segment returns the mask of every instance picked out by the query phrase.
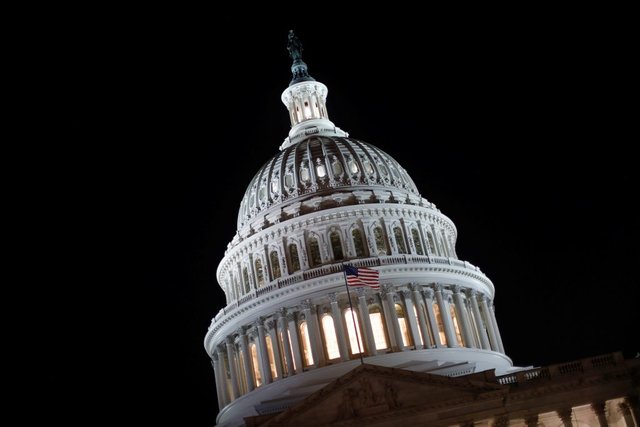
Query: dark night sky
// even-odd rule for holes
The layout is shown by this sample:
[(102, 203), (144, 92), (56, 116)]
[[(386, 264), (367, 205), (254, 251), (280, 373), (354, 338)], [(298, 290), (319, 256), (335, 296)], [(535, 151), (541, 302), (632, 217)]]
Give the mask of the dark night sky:
[[(82, 78), (70, 77), (77, 100), (89, 99), (95, 110), (76, 109), (84, 137), (94, 140), (96, 168), (110, 172), (98, 185), (114, 201), (97, 206), (115, 220), (104, 223), (105, 234), (117, 236), (122, 252), (109, 258), (107, 264), (127, 266), (112, 282), (118, 296), (110, 309), (124, 319), (126, 334), (112, 333), (108, 350), (124, 392), (112, 407), (134, 409), (126, 420), (200, 426), (213, 425), (217, 411), (213, 372), (202, 343), (212, 317), (225, 305), (214, 272), (235, 232), (237, 211), (245, 189), (257, 169), (276, 153), (289, 128), (288, 116), (279, 96), (290, 80), (290, 61), (286, 49), (287, 31), (292, 27), (300, 37), (311, 75), (329, 87), (328, 109), (331, 120), (354, 137), (383, 149), (405, 167), (424, 197), (436, 204), (458, 227), (457, 255), (481, 268), (496, 286), (496, 313), (507, 354), (519, 366), (551, 364), (617, 351), (633, 357), (640, 349), (636, 328), (638, 321), (638, 215), (630, 206), (637, 197), (637, 164), (628, 147), (637, 140), (637, 119), (629, 105), (632, 81), (631, 58), (622, 41), (627, 37), (624, 25), (615, 26), (615, 16), (530, 13), (515, 11), (509, 19), (454, 13), (426, 13), (410, 18), (378, 12), (377, 19), (332, 14), (310, 26), (294, 20), (249, 19), (237, 13), (205, 18), (183, 12), (174, 17), (166, 11), (161, 18), (115, 24), (114, 36), (99, 37)], [(67, 48), (70, 53), (85, 46), (79, 42)]]

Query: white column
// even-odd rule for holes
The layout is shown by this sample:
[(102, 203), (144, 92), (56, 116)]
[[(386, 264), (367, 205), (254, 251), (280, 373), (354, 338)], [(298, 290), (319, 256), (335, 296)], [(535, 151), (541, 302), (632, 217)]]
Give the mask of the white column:
[(433, 299), (434, 293), (433, 289), (429, 288), (425, 288), (422, 292), (425, 302), (425, 306), (435, 346), (438, 347), (443, 347), (443, 344), (440, 339), (440, 333), (437, 320), (433, 308)]
[(413, 303), (411, 297), (411, 290), (403, 290), (402, 293), (404, 297), (404, 301), (406, 309), (407, 318), (409, 322), (409, 326), (411, 333), (413, 342), (416, 349), (420, 349), (425, 347), (421, 343), (421, 338), (417, 323), (416, 315), (415, 315)]
[(232, 401), (240, 396), (240, 393), (238, 379), (238, 375), (235, 363), (236, 354), (232, 336), (227, 336), (226, 339), (227, 356), (229, 367), (231, 379), (232, 396), (230, 396), (230, 401)]
[(251, 357), (248, 346), (247, 340), (248, 338), (243, 327), (238, 330), (239, 340), (243, 356), (242, 359), (247, 385), (248, 391), (252, 391), (255, 387), (254, 372), (252, 368)]
[(320, 337), (319, 334), (319, 330), (316, 319), (316, 310), (310, 299), (306, 299), (301, 304), (307, 325), (307, 331), (309, 338), (313, 360), (315, 366), (323, 366), (324, 355)]
[(491, 350), (496, 351), (500, 351), (500, 350), (495, 332), (495, 327), (494, 327), (490, 310), (488, 306), (486, 297), (482, 294), (478, 295), (481, 305), (487, 327), (487, 333), (488, 331), (491, 346)]
[(492, 303), (490, 307), (490, 313), (493, 325), (495, 329), (495, 333), (498, 345), (501, 353), (505, 354), (504, 348), (499, 329), (495, 315), (495, 304)]
[(416, 284), (409, 284), (412, 291), (413, 301), (417, 311), (418, 315), (418, 319), (423, 342), (423, 348), (429, 348), (434, 344), (431, 340), (425, 316), (424, 303), (421, 297), (418, 285)]
[(364, 332), (364, 339), (365, 349), (363, 349), (367, 355), (373, 356), (377, 354), (373, 332), (369, 315), (368, 306), (366, 300), (364, 287), (358, 287), (357, 289), (359, 306), (359, 312)]
[(280, 350), (280, 346), (279, 341), (277, 330), (277, 321), (269, 320), (266, 324), (270, 338), (273, 355), (274, 365), (275, 365), (276, 373), (278, 379), (282, 379), (284, 377), (283, 373), (282, 358)]
[(337, 301), (337, 293), (333, 292), (328, 294), (330, 300), (332, 316), (334, 324), (334, 328), (336, 332), (337, 340), (341, 358), (342, 361), (346, 361), (349, 360), (349, 354), (348, 347), (341, 314), (341, 311)]
[(227, 376), (223, 377), (221, 372), (220, 367), (219, 357), (217, 351), (214, 351), (212, 358), (212, 362), (214, 371), (216, 387), (216, 391), (218, 402), (218, 407), (221, 409), (226, 405), (223, 393), (223, 386)]
[(479, 335), (482, 348), (487, 350), (491, 349), (489, 341), (487, 334), (487, 329), (484, 321), (481, 315), (477, 301), (477, 292), (471, 289), (467, 291), (467, 295), (470, 301), (477, 330)]
[(442, 285), (437, 284), (435, 288), (436, 289), (435, 293), (438, 304), (440, 309), (440, 313), (443, 323), (445, 331), (445, 335), (447, 340), (448, 347), (456, 347), (458, 346), (456, 337), (454, 331), (451, 317), (450, 312), (450, 307), (448, 303), (448, 296), (444, 295), (444, 291)]
[(293, 356), (295, 363), (295, 372), (299, 373), (303, 372), (303, 367), (302, 356), (300, 350), (300, 345), (298, 335), (298, 330), (296, 322), (296, 317), (295, 312), (287, 312), (286, 316), (288, 324), (289, 333), (291, 342), (291, 348)]
[(404, 351), (404, 345), (396, 311), (395, 308), (395, 302), (394, 298), (395, 294), (395, 288), (391, 285), (387, 285), (383, 287), (383, 293), (386, 300), (387, 312), (386, 318), (388, 319), (388, 328), (390, 332), (391, 343), (393, 351)]
[(463, 299), (461, 294), (461, 290), (460, 286), (455, 285), (457, 286), (453, 286), (453, 298), (454, 298), (457, 315), (461, 323), (462, 333), (464, 340), (465, 346), (471, 348), (476, 346), (474, 338), (472, 334), (469, 320), (466, 309), (465, 303)]
[(264, 323), (264, 319), (261, 317), (259, 317), (255, 324), (258, 335), (257, 346), (258, 351), (259, 355), (260, 367), (263, 383), (268, 384), (272, 382), (272, 378), (266, 342)]
[(288, 323), (286, 317), (286, 309), (283, 308), (278, 311), (278, 322), (279, 332), (282, 338), (283, 350), (284, 354), (287, 373), (288, 376), (291, 376), (295, 374), (292, 352), (291, 344), (289, 338), (288, 327)]

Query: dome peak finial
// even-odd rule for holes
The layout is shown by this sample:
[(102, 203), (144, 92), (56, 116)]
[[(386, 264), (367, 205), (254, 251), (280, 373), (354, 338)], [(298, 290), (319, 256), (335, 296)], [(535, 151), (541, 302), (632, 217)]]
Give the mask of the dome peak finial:
[(308, 73), (307, 65), (301, 58), (303, 49), (302, 44), (299, 39), (295, 34), (293, 30), (289, 30), (287, 48), (289, 55), (293, 61), (291, 68), (293, 77), (289, 85), (293, 85), (300, 82), (307, 81), (316, 81)]

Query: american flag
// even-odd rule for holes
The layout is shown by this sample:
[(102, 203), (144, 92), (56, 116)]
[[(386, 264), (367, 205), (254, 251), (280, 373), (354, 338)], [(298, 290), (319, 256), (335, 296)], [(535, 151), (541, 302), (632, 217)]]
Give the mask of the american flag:
[(348, 286), (367, 286), (376, 289), (380, 288), (379, 276), (379, 272), (375, 270), (368, 268), (364, 267), (344, 266)]

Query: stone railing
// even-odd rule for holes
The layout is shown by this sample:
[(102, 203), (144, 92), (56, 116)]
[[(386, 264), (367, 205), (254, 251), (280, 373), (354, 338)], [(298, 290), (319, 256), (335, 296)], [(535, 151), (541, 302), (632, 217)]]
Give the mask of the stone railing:
[(521, 371), (506, 375), (495, 377), (498, 383), (504, 385), (515, 385), (535, 381), (547, 380), (567, 375), (578, 373), (584, 373), (596, 369), (600, 369), (612, 366), (621, 365), (624, 361), (623, 356), (621, 352), (617, 352), (560, 364), (556, 364), (545, 367), (537, 368)]

